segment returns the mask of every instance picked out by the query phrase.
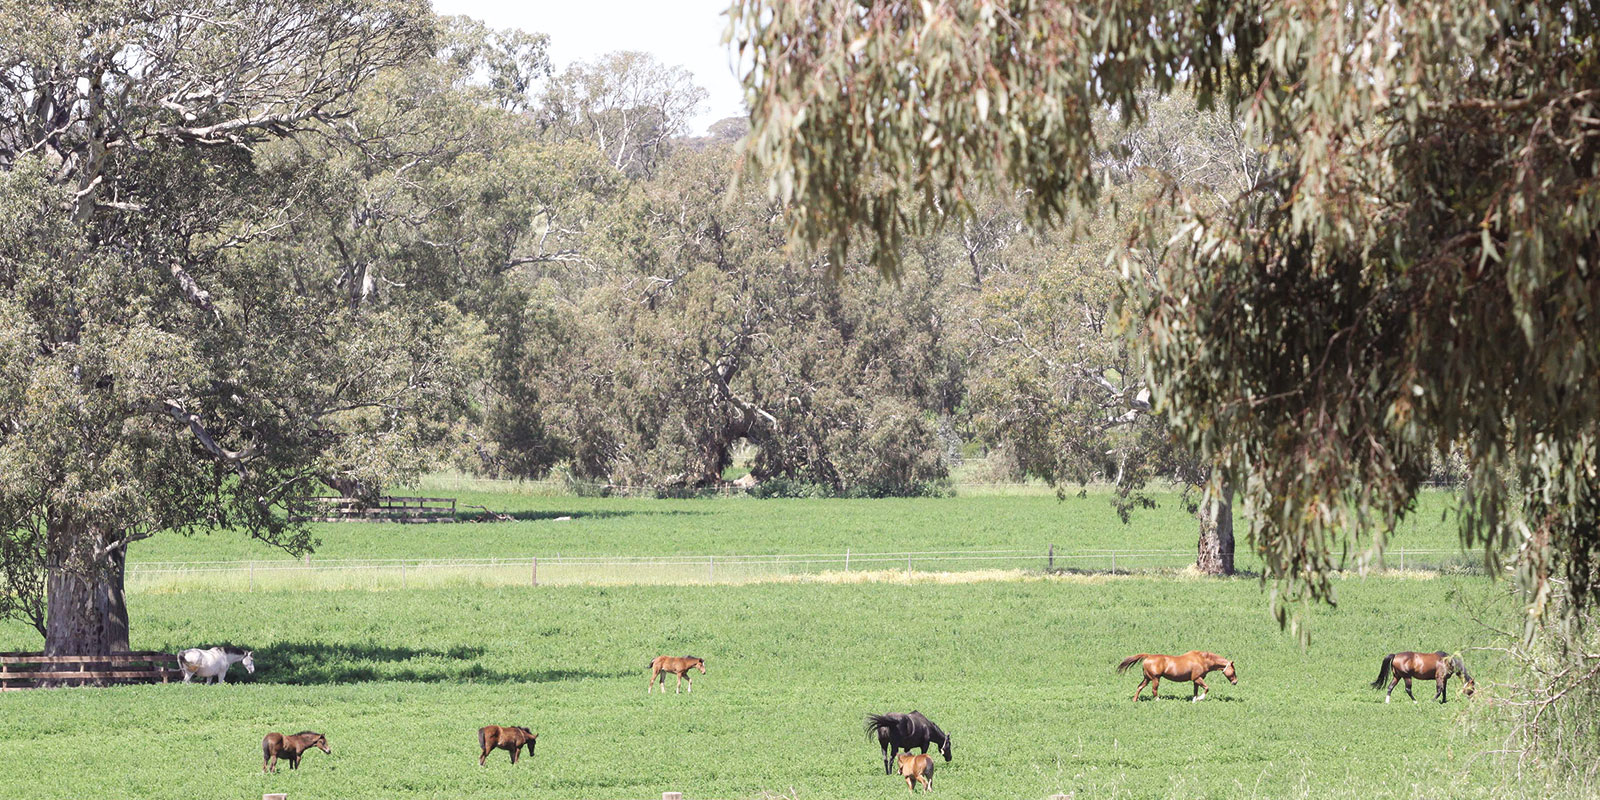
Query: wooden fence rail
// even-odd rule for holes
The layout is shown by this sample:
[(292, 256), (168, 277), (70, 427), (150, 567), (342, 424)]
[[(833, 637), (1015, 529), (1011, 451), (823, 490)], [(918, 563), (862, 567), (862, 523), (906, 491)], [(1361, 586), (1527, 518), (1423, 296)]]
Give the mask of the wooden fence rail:
[(15, 652), (0, 653), (0, 691), (37, 688), (44, 684), (58, 686), (101, 685), (116, 683), (165, 683), (183, 677), (174, 654), (154, 651), (137, 651), (86, 656), (47, 656), (37, 653)]
[(457, 519), (456, 498), (448, 498), (383, 496), (372, 500), (333, 496), (316, 496), (290, 499), (288, 506), (290, 521), (327, 522), (360, 521), (398, 522), (407, 523), (452, 522)]

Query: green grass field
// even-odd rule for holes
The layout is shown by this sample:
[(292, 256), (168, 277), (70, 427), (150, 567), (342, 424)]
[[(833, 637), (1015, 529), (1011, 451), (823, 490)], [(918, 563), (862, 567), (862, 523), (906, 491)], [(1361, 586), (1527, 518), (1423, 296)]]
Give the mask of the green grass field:
[[(1469, 575), (1350, 578), (1339, 583), (1340, 606), (1311, 614), (1312, 647), (1304, 651), (1270, 621), (1258, 581), (1197, 579), (1176, 574), (1043, 576), (1003, 580), (650, 586), (580, 586), (311, 591), (133, 591), (134, 648), (172, 650), (200, 643), (232, 642), (255, 647), (259, 671), (228, 686), (169, 685), (0, 694), (0, 795), (9, 798), (253, 796), (280, 790), (295, 798), (489, 797), (651, 799), (676, 789), (690, 798), (893, 797), (905, 792), (860, 730), (866, 712), (919, 709), (953, 733), (956, 759), (936, 772), (937, 793), (957, 798), (1130, 797), (1471, 797), (1511, 793), (1491, 756), (1502, 735), (1453, 690), (1451, 703), (1395, 702), (1368, 688), (1383, 654), (1400, 649), (1463, 649), (1482, 687), (1503, 676), (1503, 665), (1475, 647), (1490, 641), (1472, 613), (1510, 614), (1499, 586)], [(908, 501), (596, 500), (502, 496), (526, 511), (588, 513), (560, 526), (535, 520), (496, 526), (324, 526), (324, 549), (366, 555), (363, 545), (397, 553), (418, 547), (473, 555), (486, 547), (624, 553), (950, 544), (969, 546), (1042, 542), (1088, 547), (1111, 535), (1173, 547), (1193, 546), (1192, 522), (1180, 510), (1163, 510), (1121, 527), (1099, 497), (1059, 504), (1052, 498), (981, 497)], [(1127, 654), (1212, 649), (1237, 660), (1239, 686), (1213, 675), (1211, 699), (1191, 705), (1186, 686), (1166, 686), (1171, 700), (1131, 703), (1137, 676), (1112, 669)], [(259, 742), (266, 731), (327, 733), (334, 753), (309, 752), (300, 771), (261, 776)], [(645, 696), (646, 663), (661, 653), (703, 655), (709, 667), (691, 695)], [(476, 728), (486, 724), (525, 724), (540, 734), (537, 756), (512, 768), (502, 751), (482, 770), (476, 765)], [(147, 543), (138, 559), (194, 558), (193, 547), (240, 547), (237, 536)], [(0, 650), (37, 648), (31, 628), (0, 625)], [(1446, 525), (1409, 533), (1447, 546)]]

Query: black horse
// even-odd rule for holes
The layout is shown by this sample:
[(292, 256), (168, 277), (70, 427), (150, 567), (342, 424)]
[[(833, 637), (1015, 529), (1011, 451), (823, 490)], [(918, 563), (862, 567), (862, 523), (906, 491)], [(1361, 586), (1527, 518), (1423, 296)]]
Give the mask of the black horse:
[(920, 748), (921, 753), (927, 753), (930, 744), (937, 744), (940, 752), (948, 763), (953, 758), (951, 737), (918, 711), (908, 713), (868, 714), (865, 725), (869, 739), (875, 734), (884, 753), (885, 774), (891, 774), (891, 764), (898, 751), (910, 752), (913, 748)]

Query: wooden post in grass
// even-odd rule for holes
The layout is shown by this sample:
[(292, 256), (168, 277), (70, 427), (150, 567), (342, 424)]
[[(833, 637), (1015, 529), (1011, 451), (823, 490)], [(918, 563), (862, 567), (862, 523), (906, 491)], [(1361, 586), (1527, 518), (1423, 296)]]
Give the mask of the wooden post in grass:
[(249, 588), (252, 593), (255, 585), (255, 575), (254, 562), (252, 561), (249, 566)]
[(531, 573), (531, 582), (532, 586), (537, 587), (538, 584), (537, 579), (537, 559), (535, 556), (532, 560)]
[(848, 573), (850, 570), (850, 560), (851, 552), (849, 547), (847, 547), (844, 563), (844, 570)]
[(287, 800), (287, 793), (269, 793), (262, 796), (262, 800)]
[(400, 567), (402, 582), (402, 590), (407, 589), (407, 581), (406, 570), (404, 562), (402, 560)]
[(714, 556), (708, 556), (708, 582), (714, 581)]
[(1053, 572), (1054, 552), (1054, 546), (1052, 542), (1048, 549), (1048, 562), (1047, 571)]
[(908, 554), (906, 575), (908, 582), (911, 580), (912, 574), (912, 556)]

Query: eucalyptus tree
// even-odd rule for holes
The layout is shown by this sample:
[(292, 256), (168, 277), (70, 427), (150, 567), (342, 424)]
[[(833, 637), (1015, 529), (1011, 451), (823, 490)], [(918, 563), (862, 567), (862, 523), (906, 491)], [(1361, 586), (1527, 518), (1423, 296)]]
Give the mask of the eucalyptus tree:
[(616, 51), (589, 62), (577, 62), (552, 79), (542, 95), (537, 116), (555, 138), (578, 138), (596, 145), (616, 169), (634, 177), (651, 173), (669, 153), (674, 139), (688, 134), (688, 121), (701, 106), (707, 93), (694, 83), (692, 73), (683, 67), (665, 65), (648, 53), (636, 51)]
[(497, 384), (504, 395), (538, 397), (539, 409), (518, 408), (522, 419), (538, 418), (534, 427), (505, 426), (502, 432), (566, 456), (578, 477), (676, 491), (718, 484), (735, 448), (746, 442), (756, 448), (754, 472), (831, 493), (906, 493), (946, 474), (936, 420), (958, 403), (960, 356), (942, 336), (939, 261), (930, 261), (896, 291), (871, 280), (832, 281), (827, 263), (785, 250), (781, 210), (751, 189), (729, 192), (738, 159), (728, 142), (710, 142), (698, 150), (680, 150), (620, 199), (600, 241), (586, 253), (606, 277), (572, 302), (539, 298), (501, 341), (517, 340), (520, 359), (501, 371)]
[(747, 61), (752, 154), (775, 197), (790, 204), (790, 229), (805, 241), (827, 246), (838, 264), (859, 240), (880, 270), (896, 272), (904, 240), (948, 215), (968, 216), (980, 187), (1020, 188), (1029, 219), (1051, 225), (1101, 195), (1093, 114), (1110, 107), (1131, 124), (1143, 118), (1151, 96), (1177, 92), (1234, 114), (1262, 164), (1253, 181), (1209, 209), (1179, 187), (1157, 196), (1179, 219), (1158, 249), (1127, 248), (1125, 271), (1150, 258), (1159, 266), (1141, 307), (1155, 401), (1205, 462), (1237, 479), (1254, 547), (1285, 586), (1274, 598), (1333, 599), (1332, 576), (1352, 538), (1379, 549), (1414, 502), (1428, 453), (1461, 444), (1472, 467), (1460, 523), (1464, 544), (1484, 546), (1491, 561), (1513, 549), (1534, 625), (1561, 580), (1579, 604), (1595, 598), (1594, 558), (1600, 550), (1600, 395), (1593, 391), (1600, 340), (1600, 232), (1596, 161), (1600, 154), (1600, 63), (1593, 56), (1600, 14), (1594, 2), (1523, 3), (1482, 0), (1345, 3), (1207, 1), (1142, 3), (1029, 0), (954, 2), (736, 1), (729, 35)]
[(42, 568), (44, 592), (8, 606), (43, 629), (47, 654), (98, 653), (128, 646), (120, 567), (128, 544), (164, 531), (188, 534), (230, 527), (296, 552), (312, 545), (305, 529), (287, 525), (273, 505), (335, 469), (377, 476), (411, 453), (427, 423), (424, 410), (447, 394), (455, 364), (447, 319), (398, 306), (351, 311), (335, 265), (284, 238), (320, 208), (325, 187), (289, 138), (334, 136), (332, 127), (353, 117), (356, 97), (376, 75), (428, 56), (436, 30), (425, 3), (403, 0), (235, 3), (158, 1), (139, 4), (46, 2), (40, 7), (6, 6), (0, 47), (0, 451), (0, 534), (8, 589), (28, 589)]

